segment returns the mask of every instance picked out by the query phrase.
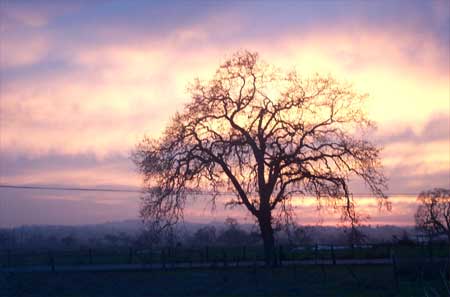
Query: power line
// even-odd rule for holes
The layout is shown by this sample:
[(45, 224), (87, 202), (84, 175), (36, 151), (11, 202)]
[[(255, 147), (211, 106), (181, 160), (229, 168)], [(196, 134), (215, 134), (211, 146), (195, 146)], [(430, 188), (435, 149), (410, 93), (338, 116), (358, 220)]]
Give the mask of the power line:
[[(100, 188), (96, 188), (74, 187), (73, 186), (67, 187), (43, 186), (32, 186), (20, 185), (0, 184), (0, 188), (20, 189), (31, 190), (40, 190), (63, 191), (68, 191), (91, 192), (107, 192), (138, 193), (142, 194), (143, 192), (142, 190), (124, 189)], [(417, 193), (397, 193), (387, 193), (388, 196), (417, 196)], [(193, 193), (196, 195), (213, 195), (213, 191), (204, 191), (199, 193)], [(372, 193), (354, 193), (353, 196), (370, 196)], [(218, 195), (234, 195), (234, 192), (219, 192)]]
[(142, 193), (142, 191), (136, 190), (127, 189), (95, 188), (89, 188), (67, 187), (63, 187), (41, 186), (30, 186), (16, 185), (12, 185), (0, 184), (0, 188), (24, 189), (35, 190), (46, 190), (59, 191), (57, 190), (64, 191), (78, 191), (99, 192), (119, 192), (138, 193)]
[[(43, 186), (36, 186), (14, 185), (0, 184), (0, 188), (20, 189), (31, 190), (40, 190), (63, 191), (68, 191), (91, 192), (111, 192), (134, 193), (138, 193), (142, 194), (144, 191), (140, 190), (124, 189), (100, 188), (93, 188), (71, 187), (65, 187)], [(214, 193), (210, 191), (204, 191), (199, 193), (194, 191), (193, 195), (211, 195)], [(220, 192), (219, 195), (233, 195), (233, 192)]]

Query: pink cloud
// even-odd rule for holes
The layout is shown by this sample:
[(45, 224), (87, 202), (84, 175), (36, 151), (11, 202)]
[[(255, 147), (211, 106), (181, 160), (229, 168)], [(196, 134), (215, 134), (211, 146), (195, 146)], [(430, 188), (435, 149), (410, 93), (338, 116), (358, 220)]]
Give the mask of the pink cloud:
[(34, 64), (44, 59), (49, 52), (50, 48), (49, 39), (45, 36), (30, 36), (24, 40), (24, 36), (18, 36), (11, 34), (5, 34), (0, 40), (0, 69), (3, 68), (20, 67)]
[[(162, 36), (139, 36), (132, 42), (121, 40), (114, 27), (100, 32), (92, 28), (93, 37), (100, 33), (110, 39), (101, 43), (79, 43), (61, 44), (56, 37), (47, 33), (45, 29), (53, 16), (48, 14), (23, 10), (20, 14), (10, 13), (15, 22), (37, 30), (35, 36), (27, 35), (2, 34), (0, 46), (2, 54), (0, 66), (2, 72), (46, 61), (47, 56), (57, 57), (70, 66), (62, 71), (56, 70), (8, 80), (2, 85), (1, 96), (2, 134), (1, 151), (36, 158), (54, 153), (73, 155), (92, 152), (99, 160), (115, 153), (127, 155), (144, 134), (158, 136), (174, 113), (190, 100), (185, 88), (194, 77), (209, 78), (221, 61), (235, 50), (246, 48), (259, 51), (264, 60), (288, 69), (295, 66), (300, 73), (330, 73), (341, 79), (352, 82), (359, 91), (369, 93), (371, 98), (367, 105), (368, 114), (376, 120), (382, 133), (401, 131), (405, 127), (410, 127), (414, 133), (421, 133), (435, 113), (450, 110), (449, 93), (448, 47), (443, 47), (432, 37), (416, 31), (397, 28), (387, 31), (365, 24), (356, 27), (346, 24), (330, 28), (318, 26), (312, 31), (294, 29), (284, 32), (240, 38), (232, 38), (247, 27), (243, 15), (227, 12), (218, 18), (208, 17), (196, 24), (178, 28)], [(386, 144), (382, 157), (388, 174), (395, 177), (400, 169), (411, 175), (405, 185), (417, 188), (427, 186), (427, 181), (416, 180), (423, 176), (448, 170), (448, 151), (450, 139), (412, 146), (407, 140)], [(72, 169), (42, 172), (31, 172), (2, 178), (2, 182), (46, 183), (55, 179), (60, 183), (99, 184), (113, 181), (117, 184), (139, 184), (139, 178), (134, 173), (116, 168), (101, 167), (80, 170)], [(318, 219), (311, 204), (307, 206), (300, 219), (310, 223)], [(201, 212), (192, 210), (191, 217), (202, 218)], [(406, 163), (413, 165), (408, 169), (398, 167)], [(216, 215), (222, 219), (226, 212)], [(217, 38), (218, 31), (223, 39)]]

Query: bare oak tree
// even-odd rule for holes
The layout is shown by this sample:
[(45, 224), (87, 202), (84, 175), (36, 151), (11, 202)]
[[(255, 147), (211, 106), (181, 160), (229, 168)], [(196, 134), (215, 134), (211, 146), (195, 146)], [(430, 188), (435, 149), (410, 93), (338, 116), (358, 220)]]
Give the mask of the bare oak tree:
[(445, 234), (450, 242), (450, 189), (437, 188), (428, 191), (424, 191), (419, 194), (418, 199), (420, 203), (418, 207), (415, 215), (416, 227), (430, 235), (434, 235)]
[(301, 78), (295, 71), (284, 72), (259, 60), (258, 54), (245, 51), (236, 53), (218, 68), (212, 80), (208, 81), (196, 80), (190, 87), (192, 101), (173, 117), (161, 138), (157, 139), (145, 138), (138, 146), (134, 154), (134, 160), (144, 177), (146, 193), (142, 200), (141, 214), (143, 218), (171, 224), (181, 219), (188, 200), (201, 190), (210, 190), (212, 203), (218, 201), (218, 194), (224, 191), (233, 192), (232, 198), (225, 204), (229, 206), (243, 205), (256, 219), (261, 231), (267, 264), (274, 264), (274, 225), (277, 221), (290, 219), (292, 212), (291, 201), (307, 196), (315, 196), (320, 206), (324, 201), (342, 210), (342, 219), (348, 219), (354, 224), (357, 220), (352, 193), (349, 188), (349, 179), (360, 176), (380, 203), (387, 202), (383, 193), (386, 181), (380, 169), (379, 148), (362, 138), (366, 129), (373, 126), (364, 113), (362, 105), (366, 96), (357, 93), (349, 86), (329, 77), (314, 76), (307, 79)]

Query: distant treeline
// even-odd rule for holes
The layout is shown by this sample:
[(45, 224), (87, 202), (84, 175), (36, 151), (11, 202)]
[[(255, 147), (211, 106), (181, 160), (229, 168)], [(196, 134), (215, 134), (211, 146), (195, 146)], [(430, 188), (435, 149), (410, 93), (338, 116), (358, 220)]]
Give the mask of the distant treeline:
[[(13, 228), (6, 228), (0, 229), (0, 249), (57, 249), (143, 247), (154, 246), (183, 246), (187, 247), (204, 246), (241, 246), (262, 245), (261, 238), (258, 228), (254, 225), (246, 224), (239, 224), (236, 220), (229, 218), (221, 223), (199, 224), (186, 222), (162, 233), (151, 232), (141, 221), (132, 220), (94, 225), (74, 226), (24, 226)], [(350, 229), (343, 227), (310, 225), (306, 226), (291, 226), (287, 228), (280, 228), (276, 233), (277, 244), (303, 245), (308, 244), (347, 244), (368, 242), (373, 243), (406, 243), (419, 240), (413, 227), (386, 226), (362, 226), (358, 228), (357, 237)]]

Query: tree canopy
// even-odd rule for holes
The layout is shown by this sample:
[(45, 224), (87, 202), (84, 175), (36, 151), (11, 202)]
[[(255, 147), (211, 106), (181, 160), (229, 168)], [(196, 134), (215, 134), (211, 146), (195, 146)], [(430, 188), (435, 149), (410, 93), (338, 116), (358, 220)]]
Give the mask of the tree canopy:
[(415, 216), (416, 225), (418, 229), (423, 231), (431, 236), (443, 234), (447, 236), (450, 242), (450, 189), (436, 188), (431, 190), (421, 192), (418, 197), (419, 204)]
[(257, 53), (244, 51), (236, 53), (219, 67), (211, 80), (205, 81), (197, 79), (191, 84), (189, 89), (192, 99), (181, 112), (175, 114), (162, 136), (158, 139), (146, 138), (139, 144), (134, 154), (134, 160), (144, 178), (146, 193), (142, 201), (141, 216), (170, 225), (180, 219), (189, 198), (204, 189), (211, 193), (210, 199), (215, 203), (218, 194), (224, 191), (233, 192), (233, 197), (225, 203), (230, 206), (242, 205), (258, 220), (265, 244), (273, 245), (273, 225), (276, 221), (291, 218), (291, 203), (296, 197), (315, 196), (320, 206), (323, 201), (341, 209), (343, 218), (357, 222), (352, 192), (349, 188), (349, 180), (355, 177), (361, 178), (382, 204), (385, 200), (386, 179), (382, 173), (380, 159), (380, 148), (363, 138), (364, 132), (374, 126), (364, 112), (363, 106), (366, 95), (356, 92), (351, 85), (340, 82), (330, 76), (315, 76), (304, 78), (294, 71), (283, 71), (260, 60)]

